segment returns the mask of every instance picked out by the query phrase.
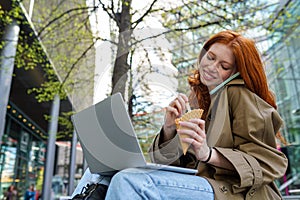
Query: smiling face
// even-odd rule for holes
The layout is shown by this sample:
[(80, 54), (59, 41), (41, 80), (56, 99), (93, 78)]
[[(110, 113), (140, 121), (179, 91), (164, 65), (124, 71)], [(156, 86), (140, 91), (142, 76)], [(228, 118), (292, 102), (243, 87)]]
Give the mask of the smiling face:
[(207, 86), (209, 90), (211, 90), (235, 73), (237, 71), (235, 63), (235, 57), (232, 51), (227, 45), (220, 43), (214, 43), (209, 49), (202, 58), (199, 65), (200, 78), (201, 82)]

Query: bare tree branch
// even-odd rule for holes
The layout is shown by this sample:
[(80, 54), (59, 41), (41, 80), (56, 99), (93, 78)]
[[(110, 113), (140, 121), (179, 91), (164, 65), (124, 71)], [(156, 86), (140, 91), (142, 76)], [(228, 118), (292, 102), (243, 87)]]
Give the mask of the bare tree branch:
[(72, 65), (70, 69), (64, 78), (60, 85), (59, 91), (61, 91), (63, 87), (64, 83), (65, 84), (71, 73), (74, 69), (79, 61), (83, 58), (85, 57), (89, 50), (93, 48), (95, 44), (95, 40), (76, 60)]
[(110, 44), (118, 45), (118, 43), (114, 41), (107, 39), (106, 39), (99, 37), (95, 37), (95, 40), (102, 40), (100, 41), (107, 42), (105, 41), (112, 43)]
[(78, 8), (74, 8), (67, 11), (59, 15), (46, 24), (43, 28), (40, 29), (37, 35), (40, 36), (43, 31), (52, 24), (63, 17), (63, 16), (68, 15), (68, 14), (79, 10), (83, 10), (86, 11), (91, 8), (95, 8), (93, 7), (80, 7)]
[[(114, 8), (112, 7), (111, 9), (106, 8), (104, 3), (100, 0), (99, 1), (99, 2), (101, 5), (103, 10), (107, 13), (110, 18), (116, 22), (117, 26), (121, 25), (120, 24), (120, 20), (119, 22), (118, 17), (116, 14), (112, 9)], [(112, 13), (109, 12), (110, 9), (111, 11)]]
[(191, 30), (195, 30), (201, 28), (202, 28), (213, 25), (219, 25), (225, 21), (211, 21), (213, 22), (208, 22), (205, 24), (200, 24), (198, 25), (185, 28), (181, 28), (169, 29), (160, 33), (156, 35), (151, 36), (146, 38), (144, 38), (133, 43), (132, 44), (131, 46), (137, 45), (136, 44), (147, 40), (150, 39), (156, 38), (169, 33), (176, 32)]
[(135, 29), (138, 24), (143, 21), (144, 18), (151, 12), (154, 5), (157, 1), (158, 0), (153, 0), (153, 1), (150, 6), (141, 17), (131, 24), (133, 25), (132, 29)]
[[(57, 28), (59, 29), (63, 26), (61, 25), (67, 24), (68, 26), (67, 22), (70, 22), (73, 18), (74, 17), (79, 17), (77, 16), (85, 14), (85, 11), (79, 13), (75, 13), (70, 16), (71, 17), (66, 18), (63, 20), (60, 21), (62, 22), (53, 25), (52, 30), (56, 29)], [(86, 20), (89, 20), (89, 16), (87, 16), (83, 21), (85, 24)], [(39, 34), (43, 33), (41, 32), (46, 30), (45, 29), (48, 27), (46, 25), (43, 30), (39, 32)], [(38, 36), (42, 39), (43, 39), (43, 35), (45, 35), (46, 37), (47, 33), (46, 35), (47, 31), (45, 34), (41, 35)]]

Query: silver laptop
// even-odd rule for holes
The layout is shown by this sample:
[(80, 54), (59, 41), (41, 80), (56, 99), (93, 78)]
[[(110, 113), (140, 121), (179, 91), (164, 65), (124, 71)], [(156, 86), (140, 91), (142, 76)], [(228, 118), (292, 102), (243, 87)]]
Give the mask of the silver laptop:
[(123, 99), (120, 93), (117, 93), (96, 104), (73, 115), (72, 118), (73, 123), (83, 150), (83, 154), (92, 173), (107, 174), (112, 174), (118, 171), (126, 168), (137, 167), (164, 170), (190, 174), (196, 174), (198, 170), (179, 167), (151, 163), (147, 163), (141, 149), (130, 119)]

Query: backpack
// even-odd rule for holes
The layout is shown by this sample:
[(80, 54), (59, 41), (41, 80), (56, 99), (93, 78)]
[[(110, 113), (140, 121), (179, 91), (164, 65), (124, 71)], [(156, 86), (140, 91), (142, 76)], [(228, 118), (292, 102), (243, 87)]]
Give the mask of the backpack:
[(101, 184), (96, 183), (98, 184), (88, 184), (84, 187), (83, 188), (80, 194), (76, 194), (72, 199), (73, 200), (100, 200), (105, 199), (106, 191), (107, 193), (108, 186)]

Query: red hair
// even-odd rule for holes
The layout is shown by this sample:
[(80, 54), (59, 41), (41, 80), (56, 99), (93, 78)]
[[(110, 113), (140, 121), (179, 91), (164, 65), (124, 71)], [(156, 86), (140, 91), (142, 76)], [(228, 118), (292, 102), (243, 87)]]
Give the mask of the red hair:
[[(240, 74), (245, 83), (245, 86), (251, 91), (257, 95), (268, 103), (275, 108), (277, 108), (274, 95), (269, 89), (263, 63), (260, 56), (259, 52), (256, 47), (254, 41), (244, 37), (238, 33), (233, 31), (227, 30), (218, 33), (212, 36), (204, 45), (198, 57), (197, 65), (199, 65), (201, 60), (205, 54), (210, 48), (213, 44), (218, 43), (224, 44), (230, 47), (235, 57), (235, 63), (237, 70)], [(198, 103), (199, 107), (200, 107), (207, 111), (209, 107), (210, 103), (210, 98), (208, 89), (200, 80), (200, 75), (198, 70), (195, 70), (193, 75), (188, 78), (188, 81), (191, 87), (192, 91), (190, 98), (192, 104)], [(207, 113), (204, 113), (205, 118)]]

